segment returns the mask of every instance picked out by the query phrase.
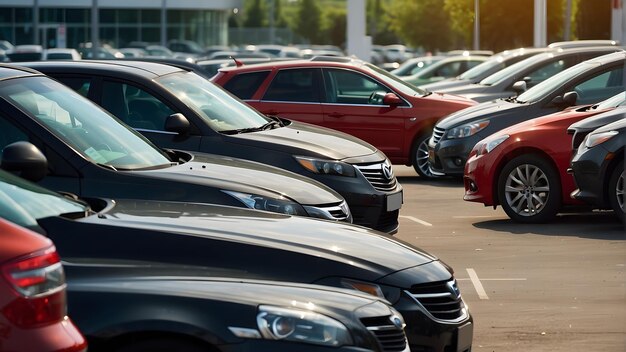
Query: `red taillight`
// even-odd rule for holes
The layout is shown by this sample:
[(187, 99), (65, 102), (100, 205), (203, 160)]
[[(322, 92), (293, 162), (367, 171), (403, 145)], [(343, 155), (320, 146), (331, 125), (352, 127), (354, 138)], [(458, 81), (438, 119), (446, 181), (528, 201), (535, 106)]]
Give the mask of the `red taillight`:
[(31, 255), (13, 260), (2, 265), (2, 272), (4, 277), (17, 292), (17, 298), (2, 309), (3, 314), (12, 322), (18, 326), (28, 328), (59, 322), (66, 315), (65, 281), (65, 275), (58, 255), (54, 246), (44, 251), (37, 252)]

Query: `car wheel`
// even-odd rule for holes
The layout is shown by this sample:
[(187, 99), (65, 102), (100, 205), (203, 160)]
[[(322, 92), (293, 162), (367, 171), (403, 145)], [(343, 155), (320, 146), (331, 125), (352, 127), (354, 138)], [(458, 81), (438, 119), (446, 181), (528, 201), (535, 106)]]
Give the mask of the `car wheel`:
[(413, 167), (420, 177), (427, 178), (437, 178), (432, 173), (429, 166), (428, 157), (428, 141), (431, 136), (427, 134), (418, 137), (414, 146), (412, 153), (412, 163)]
[(561, 206), (561, 189), (559, 176), (557, 170), (545, 159), (535, 155), (524, 155), (516, 158), (507, 163), (500, 174), (498, 182), (498, 192), (499, 202), (509, 217), (517, 222), (526, 223), (533, 223), (544, 222), (554, 217)]
[(626, 221), (626, 212), (625, 203), (626, 173), (624, 167), (624, 162), (620, 162), (613, 172), (609, 184), (609, 199), (611, 206), (616, 214), (622, 221)]
[(169, 352), (174, 351), (197, 352), (209, 352), (214, 350), (207, 347), (204, 347), (197, 343), (183, 339), (171, 338), (161, 338), (155, 337), (131, 342), (122, 346), (115, 350), (117, 352)]

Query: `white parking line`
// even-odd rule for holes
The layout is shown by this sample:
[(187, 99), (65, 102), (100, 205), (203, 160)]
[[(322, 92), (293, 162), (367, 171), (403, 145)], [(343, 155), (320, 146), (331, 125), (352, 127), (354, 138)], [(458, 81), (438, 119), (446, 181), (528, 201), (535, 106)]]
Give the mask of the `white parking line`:
[[(496, 278), (486, 279), (484, 278), (480, 280), (483, 281), (525, 281), (528, 279), (524, 278)], [(458, 278), (455, 280), (460, 281), (465, 281), (472, 280), (469, 278)]]
[(463, 219), (480, 218), (492, 218), (499, 217), (499, 215), (471, 215), (469, 216), (453, 216), (453, 218), (459, 219)]
[(425, 226), (431, 227), (433, 226), (432, 224), (414, 217), (412, 216), (404, 216), (400, 215), (399, 217), (401, 218), (405, 218), (415, 222), (421, 224)]
[(483, 287), (481, 282), (473, 268), (466, 268), (467, 271), (473, 285), (480, 299), (484, 300), (488, 300), (489, 298), (486, 293)]

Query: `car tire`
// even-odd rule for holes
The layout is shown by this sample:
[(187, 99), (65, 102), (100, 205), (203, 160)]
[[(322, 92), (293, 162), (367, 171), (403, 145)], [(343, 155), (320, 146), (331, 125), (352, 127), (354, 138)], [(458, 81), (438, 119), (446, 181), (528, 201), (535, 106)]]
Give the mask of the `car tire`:
[(437, 177), (430, 171), (428, 160), (428, 141), (431, 135), (425, 134), (417, 137), (413, 148), (411, 152), (411, 159), (412, 165), (415, 170), (420, 177), (428, 179), (432, 179)]
[(537, 155), (522, 155), (511, 160), (503, 168), (498, 179), (498, 196), (499, 202), (507, 214), (512, 220), (522, 223), (539, 223), (547, 221), (553, 218), (561, 207), (561, 191), (560, 178), (558, 172), (553, 165), (544, 158)]
[(626, 182), (626, 173), (624, 167), (624, 162), (620, 162), (614, 170), (610, 178), (608, 192), (609, 190), (609, 202), (616, 215), (622, 222), (626, 221), (626, 216), (625, 214), (626, 210), (625, 206), (626, 198), (625, 194)]
[(176, 338), (167, 338), (169, 337), (162, 338), (157, 337), (153, 338), (149, 338), (131, 342), (123, 345), (114, 351), (119, 352), (167, 352), (174, 351), (197, 352), (210, 352), (215, 350), (205, 346), (203, 346), (193, 341)]

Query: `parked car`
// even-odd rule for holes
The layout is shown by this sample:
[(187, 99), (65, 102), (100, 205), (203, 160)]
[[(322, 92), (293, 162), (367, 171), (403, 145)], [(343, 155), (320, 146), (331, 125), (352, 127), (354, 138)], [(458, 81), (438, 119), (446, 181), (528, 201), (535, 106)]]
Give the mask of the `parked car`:
[(412, 165), (420, 175), (426, 177), (430, 175), (427, 163), (427, 141), (437, 120), (446, 115), (475, 104), (472, 100), (449, 95), (430, 94), (411, 85), (375, 66), (356, 59), (319, 57), (308, 61), (299, 60), (222, 69), (212, 80), (265, 114), (319, 125), (347, 133), (374, 145), (389, 157), (392, 163)]
[[(98, 196), (214, 203), (259, 209), (291, 214), (347, 221), (351, 220), (349, 210), (343, 198), (331, 189), (315, 181), (281, 169), (254, 162), (215, 155), (158, 149), (143, 137), (91, 102), (65, 86), (31, 69), (1, 67), (3, 79), (0, 83), (0, 146), (4, 156), (13, 154), (12, 169), (27, 176), (32, 165), (23, 155), (37, 155), (41, 149), (48, 159), (48, 169), (39, 183), (54, 190), (69, 192), (83, 196)], [(137, 103), (148, 104), (141, 96), (134, 95)]]
[(521, 49), (507, 50), (490, 57), (485, 61), (477, 65), (457, 76), (446, 79), (436, 82), (421, 85), (420, 88), (430, 91), (437, 92), (444, 89), (449, 89), (462, 86), (469, 84), (476, 84), (487, 77), (503, 69), (529, 57), (547, 50), (542, 48), (519, 48)]
[[(63, 63), (47, 64), (29, 64), (34, 68), (52, 76), (71, 87), (89, 87), (85, 95), (140, 132), (160, 147), (207, 152), (255, 161), (279, 167), (319, 181), (341, 194), (347, 201), (355, 223), (386, 232), (395, 232), (398, 227), (398, 214), (403, 200), (402, 189), (392, 172), (391, 165), (384, 154), (367, 143), (342, 133), (293, 121), (263, 116), (216, 85), (191, 72), (178, 68), (146, 62), (86, 63), (68, 65)], [(186, 122), (178, 127), (164, 122), (174, 113), (183, 115)], [(139, 97), (151, 103), (152, 111), (130, 103)], [(442, 100), (438, 97), (428, 101)]]
[(175, 53), (184, 53), (189, 54), (195, 56), (200, 56), (204, 54), (204, 49), (197, 43), (193, 41), (185, 40), (170, 40), (167, 45), (168, 49)]
[(446, 56), (425, 56), (421, 57), (413, 58), (407, 60), (401, 64), (397, 65), (399, 66), (389, 72), (400, 77), (411, 76), (416, 74), (427, 67), (428, 67), (439, 61), (443, 60)]
[(455, 77), (487, 60), (488, 58), (484, 56), (454, 56), (443, 59), (412, 75), (400, 77), (405, 81), (414, 85), (419, 86), (426, 84), (440, 81), (451, 77)]
[(0, 326), (2, 330), (0, 337), (0, 350), (5, 351), (38, 352), (53, 351), (81, 352), (86, 351), (87, 344), (84, 338), (66, 314), (66, 283), (62, 264), (54, 246), (50, 240), (40, 235), (11, 223), (3, 219), (6, 208), (13, 199), (7, 199), (0, 186), (0, 245), (0, 308)]
[(553, 51), (537, 54), (501, 70), (483, 79), (479, 83), (438, 90), (442, 93), (459, 94), (479, 102), (485, 102), (517, 95), (547, 79), (579, 63), (603, 55), (622, 50), (616, 47), (585, 47), (581, 48)]
[(462, 175), (465, 163), (474, 145), (489, 135), (520, 122), (562, 110), (568, 106), (593, 104), (606, 99), (624, 90), (623, 73), (626, 60), (626, 52), (622, 51), (586, 61), (561, 72), (537, 85), (515, 98), (503, 99), (483, 103), (447, 116), (438, 122), (429, 143), (429, 164), (434, 174), (441, 175)]
[(585, 137), (572, 161), (573, 174), (578, 188), (572, 193), (572, 197), (590, 204), (596, 208), (605, 209), (613, 209), (617, 217), (626, 223), (626, 208), (625, 204), (626, 174), (624, 167), (626, 142), (626, 117), (597, 129)]
[(49, 48), (51, 49), (46, 49), (44, 53), (43, 60), (81, 60), (81, 56), (76, 49), (60, 48)]
[(567, 128), (573, 123), (594, 115), (613, 110), (626, 102), (626, 93), (622, 92), (598, 104), (573, 107), (563, 111), (522, 122), (492, 134), (475, 145), (465, 166), (464, 178), (465, 192), (464, 200), (482, 203), (486, 206), (494, 206), (501, 205), (511, 219), (524, 223), (544, 222), (551, 219), (563, 206), (583, 204), (569, 196), (575, 189), (574, 179), (567, 172), (571, 157), (571, 136), (566, 133)]
[(44, 53), (44, 48), (40, 45), (18, 45), (7, 51), (6, 50), (5, 54), (11, 62), (16, 62), (29, 61), (42, 60)]
[(575, 155), (580, 145), (586, 136), (594, 130), (601, 127), (626, 117), (626, 106), (621, 106), (611, 111), (594, 116), (572, 124), (567, 130), (568, 134), (572, 135), (572, 156)]
[[(407, 335), (411, 351), (428, 350), (438, 352), (472, 350), (473, 320), (462, 298), (451, 268), (432, 255), (388, 235), (350, 224), (315, 220), (247, 209), (202, 204), (91, 198), (76, 199), (55, 194), (5, 172), (0, 172), (0, 189), (6, 194), (7, 206), (0, 208), (0, 216), (17, 218), (21, 225), (36, 228), (54, 241), (61, 256), (67, 264), (69, 280), (76, 266), (84, 266), (88, 270), (101, 267), (113, 269), (134, 268), (145, 270), (152, 268), (158, 273), (163, 266), (175, 266), (177, 270), (189, 270), (191, 276), (226, 277), (242, 280), (255, 279), (296, 282), (351, 289), (364, 292), (388, 301), (405, 317)], [(252, 299), (260, 300), (267, 295), (249, 292)], [(186, 296), (197, 295), (196, 291), (189, 291)], [(250, 318), (250, 327), (257, 323)], [(403, 351), (399, 348), (384, 351)], [(304, 347), (291, 350), (305, 351)]]

